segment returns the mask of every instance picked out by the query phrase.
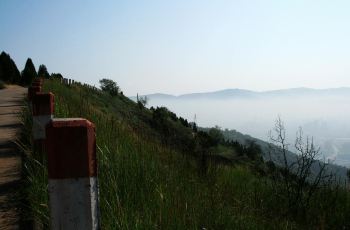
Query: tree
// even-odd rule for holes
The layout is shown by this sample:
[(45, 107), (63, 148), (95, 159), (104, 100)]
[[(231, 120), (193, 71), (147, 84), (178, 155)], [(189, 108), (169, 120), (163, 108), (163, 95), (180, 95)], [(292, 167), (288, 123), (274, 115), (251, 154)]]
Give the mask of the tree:
[[(311, 200), (317, 190), (322, 187), (326, 187), (332, 185), (335, 179), (334, 175), (328, 172), (327, 167), (328, 163), (319, 161), (320, 149), (314, 145), (313, 139), (308, 137), (304, 138), (301, 128), (297, 134), (294, 146), (296, 150), (296, 156), (290, 155), (288, 148), (290, 146), (286, 141), (286, 133), (284, 125), (280, 117), (275, 121), (274, 133), (270, 132), (270, 140), (271, 142), (269, 155), (271, 163), (279, 160), (276, 165), (280, 169), (274, 171), (272, 179), (273, 183), (272, 184), (276, 197), (282, 197), (282, 200), (287, 200), (287, 213), (296, 216), (303, 217), (309, 206)], [(273, 159), (272, 154), (279, 156), (279, 159)]]
[(38, 77), (49, 79), (50, 78), (50, 74), (49, 74), (46, 66), (42, 64), (42, 65), (39, 66), (38, 73)]
[(37, 73), (34, 65), (31, 59), (29, 57), (26, 62), (25, 67), (21, 74), (22, 76), (21, 81), (22, 85), (30, 85), (35, 78), (37, 77)]
[(104, 78), (99, 81), (102, 91), (109, 93), (111, 96), (115, 96), (118, 95), (120, 89), (116, 82), (110, 79), (106, 79)]
[(220, 127), (216, 126), (215, 128), (210, 128), (210, 129), (208, 133), (214, 143), (214, 145), (217, 145), (224, 140), (224, 137), (221, 130), (220, 131)]
[(261, 159), (261, 155), (262, 151), (260, 145), (256, 144), (256, 141), (254, 140), (247, 140), (246, 146), (245, 148), (245, 152), (248, 157), (253, 160)]
[(139, 107), (139, 108), (143, 108), (147, 105), (148, 101), (148, 100), (147, 96), (143, 96), (142, 98), (142, 96), (138, 96), (138, 93), (137, 95), (137, 103)]
[(7, 53), (3, 52), (0, 55), (0, 79), (7, 83), (16, 83), (16, 84), (20, 83), (20, 77), (21, 79), (20, 73), (15, 63)]
[(63, 79), (63, 77), (61, 73), (52, 73), (50, 77), (53, 78), (59, 79)]

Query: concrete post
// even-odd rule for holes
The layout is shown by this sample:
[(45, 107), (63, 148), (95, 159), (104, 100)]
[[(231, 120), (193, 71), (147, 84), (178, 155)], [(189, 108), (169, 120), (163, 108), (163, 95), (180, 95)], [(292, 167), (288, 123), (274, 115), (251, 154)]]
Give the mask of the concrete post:
[(28, 88), (28, 100), (31, 101), (32, 101), (33, 98), (36, 93), (41, 92), (41, 86), (31, 86), (29, 87)]
[(43, 83), (43, 79), (41, 78), (36, 78), (35, 77), (34, 82), (38, 82), (42, 84)]
[(95, 125), (86, 119), (78, 118), (68, 118), (66, 119), (53, 119), (46, 127), (46, 151), (48, 155), (49, 199), (51, 226), (53, 230), (64, 229), (93, 229), (95, 230), (100, 228), (99, 218), (98, 197), (97, 168), (95, 130)]
[(44, 142), (46, 138), (46, 134), (45, 131), (46, 125), (50, 122), (53, 117), (54, 111), (54, 94), (50, 92), (51, 93), (44, 93), (40, 92), (42, 93), (36, 93), (34, 97), (32, 102), (33, 120), (33, 125), (32, 130), (35, 149), (41, 152), (45, 151), (44, 150)]
[(42, 87), (42, 83), (40, 82), (35, 81), (35, 82), (32, 83), (32, 86), (35, 86)]

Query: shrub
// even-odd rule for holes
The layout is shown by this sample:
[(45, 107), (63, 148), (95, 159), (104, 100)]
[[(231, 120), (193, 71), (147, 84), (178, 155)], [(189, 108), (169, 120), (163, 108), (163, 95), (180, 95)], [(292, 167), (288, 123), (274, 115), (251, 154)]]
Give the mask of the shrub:
[(98, 82), (102, 85), (101, 86), (102, 91), (104, 91), (108, 93), (112, 96), (117, 96), (119, 92), (120, 89), (116, 82), (114, 82), (114, 81), (110, 79), (104, 79), (106, 78), (102, 79)]

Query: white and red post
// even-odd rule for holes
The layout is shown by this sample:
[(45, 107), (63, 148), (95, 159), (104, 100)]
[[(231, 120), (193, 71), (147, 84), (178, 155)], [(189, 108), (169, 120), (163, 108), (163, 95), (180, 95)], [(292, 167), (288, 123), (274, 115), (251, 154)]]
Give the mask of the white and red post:
[(40, 86), (34, 85), (36, 86), (32, 86), (28, 87), (28, 100), (31, 101), (32, 101), (32, 98), (33, 100), (35, 94), (42, 91), (42, 87)]
[(52, 119), (50, 123), (46, 126), (46, 150), (48, 157), (49, 196), (50, 207), (51, 225), (52, 229), (100, 229), (98, 198), (97, 167), (95, 125), (86, 119), (78, 118), (68, 118), (66, 119)]
[(46, 132), (45, 128), (48, 123), (50, 122), (53, 117), (54, 113), (54, 96), (55, 95), (50, 92), (48, 93), (44, 93), (40, 92), (35, 94), (32, 100), (33, 123), (32, 131), (34, 143), (37, 150), (43, 152), (44, 148), (44, 142), (46, 138)]

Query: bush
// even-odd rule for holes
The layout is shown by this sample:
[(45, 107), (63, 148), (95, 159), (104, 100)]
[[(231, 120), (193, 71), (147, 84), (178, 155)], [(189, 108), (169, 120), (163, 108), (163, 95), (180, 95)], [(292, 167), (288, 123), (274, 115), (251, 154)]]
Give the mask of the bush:
[(101, 86), (102, 91), (104, 91), (108, 93), (112, 96), (117, 96), (119, 92), (120, 89), (116, 82), (112, 81), (114, 80), (108, 79), (102, 79), (98, 82), (102, 85)]

